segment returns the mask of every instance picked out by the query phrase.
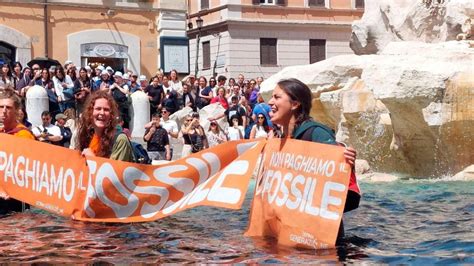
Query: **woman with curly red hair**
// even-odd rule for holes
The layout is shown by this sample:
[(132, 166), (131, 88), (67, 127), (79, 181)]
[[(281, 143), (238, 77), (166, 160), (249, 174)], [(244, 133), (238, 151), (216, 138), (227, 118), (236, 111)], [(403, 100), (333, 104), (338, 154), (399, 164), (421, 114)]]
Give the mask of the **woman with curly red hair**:
[(117, 128), (118, 107), (111, 95), (104, 91), (97, 91), (89, 96), (85, 104), (83, 113), (79, 121), (76, 145), (76, 149), (80, 150), (84, 156), (97, 156), (117, 160), (133, 162), (133, 154), (131, 145), (126, 135), (122, 134), (121, 130)]

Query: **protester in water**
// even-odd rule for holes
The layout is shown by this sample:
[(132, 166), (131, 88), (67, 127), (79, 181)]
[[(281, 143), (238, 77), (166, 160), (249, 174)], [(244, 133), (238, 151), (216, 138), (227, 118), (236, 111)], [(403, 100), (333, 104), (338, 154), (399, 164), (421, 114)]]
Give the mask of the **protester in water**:
[(96, 91), (88, 97), (78, 124), (78, 131), (76, 143), (76, 149), (82, 151), (82, 155), (87, 156), (96, 156), (129, 162), (133, 162), (133, 156), (132, 147), (126, 135), (120, 132), (117, 128), (117, 121), (116, 117), (119, 115), (117, 105), (111, 95), (106, 91)]
[[(17, 118), (18, 117), (18, 113), (21, 109), (21, 100), (14, 90), (7, 89), (0, 91), (0, 133), (4, 133), (12, 135), (17, 137), (34, 140), (35, 138), (28, 128), (19, 122)], [(0, 188), (0, 215), (2, 215), (14, 211), (21, 211), (26, 209), (29, 207), (27, 205), (19, 201), (13, 199), (9, 199), (9, 196)]]
[[(271, 108), (270, 115), (272, 124), (278, 124), (281, 128), (281, 133), (279, 137), (297, 139), (327, 144), (337, 145), (335, 138), (334, 131), (326, 126), (317, 122), (313, 121), (309, 114), (312, 106), (312, 94), (310, 89), (303, 83), (296, 79), (285, 79), (278, 82), (273, 92), (272, 97), (269, 102)], [(344, 211), (349, 211), (358, 207), (360, 199), (359, 190), (355, 179), (350, 181), (348, 195)], [(344, 153), (347, 162), (354, 167), (356, 153), (354, 149), (347, 147)], [(338, 235), (338, 241), (344, 236), (344, 231), (342, 221)], [(358, 189), (353, 190), (354, 186)]]

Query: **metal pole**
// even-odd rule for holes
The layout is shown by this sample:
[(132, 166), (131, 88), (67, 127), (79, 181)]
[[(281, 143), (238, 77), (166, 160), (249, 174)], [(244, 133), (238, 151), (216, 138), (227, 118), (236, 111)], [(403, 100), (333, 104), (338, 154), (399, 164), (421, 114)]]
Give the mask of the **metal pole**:
[(216, 57), (214, 62), (213, 71), (213, 77), (216, 77), (217, 75), (216, 70), (217, 64), (217, 60), (219, 55), (220, 47), (221, 36), (222, 35), (218, 34), (218, 41), (217, 50)]
[(47, 0), (44, 0), (44, 34), (45, 48), (44, 53), (45, 51), (45, 57), (47, 57), (49, 56), (48, 45), (48, 21), (49, 19), (47, 15), (48, 12), (47, 7)]
[(199, 69), (198, 64), (199, 51), (199, 47), (200, 37), (201, 32), (199, 29), (196, 39), (196, 51), (195, 68), (195, 76), (197, 79), (198, 69)]

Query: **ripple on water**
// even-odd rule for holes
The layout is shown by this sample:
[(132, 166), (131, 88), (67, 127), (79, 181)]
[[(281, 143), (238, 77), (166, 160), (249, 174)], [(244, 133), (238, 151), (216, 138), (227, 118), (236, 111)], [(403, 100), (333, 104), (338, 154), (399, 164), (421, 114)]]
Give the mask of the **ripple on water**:
[(331, 264), (339, 261), (347, 263), (370, 262), (396, 264), (472, 264), (474, 255), (473, 215), (474, 211), (474, 183), (458, 182), (427, 182), (410, 180), (383, 184), (362, 184), (364, 195), (360, 208), (345, 215), (346, 238), (342, 245), (332, 250), (316, 251), (286, 248), (277, 245), (275, 239), (249, 238), (242, 235), (246, 229), (252, 189), (250, 189), (242, 210), (236, 211), (204, 207), (193, 209), (155, 222), (132, 224), (83, 223), (54, 216), (38, 210), (8, 216), (0, 219), (0, 263), (10, 262), (31, 263), (87, 263), (92, 264), (171, 263), (313, 263)]

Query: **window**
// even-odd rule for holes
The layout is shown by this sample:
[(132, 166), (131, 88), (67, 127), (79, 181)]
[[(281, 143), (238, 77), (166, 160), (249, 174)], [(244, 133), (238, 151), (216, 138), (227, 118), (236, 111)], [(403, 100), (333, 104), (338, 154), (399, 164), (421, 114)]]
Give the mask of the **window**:
[(202, 46), (203, 50), (203, 69), (210, 69), (211, 64), (210, 51), (210, 41), (206, 41), (208, 42), (203, 42)]
[(325, 0), (308, 0), (308, 6), (311, 7), (325, 7)]
[(326, 58), (326, 40), (315, 39), (311, 39), (310, 42), (310, 64), (320, 61), (325, 60)]
[(364, 0), (356, 0), (355, 3), (355, 7), (358, 8), (364, 8), (365, 6)]
[(200, 6), (201, 4), (200, 8), (201, 10), (208, 9), (209, 9), (209, 0), (200, 0)]
[(252, 3), (255, 5), (286, 5), (286, 0), (252, 0)]
[(15, 61), (16, 49), (15, 47), (7, 43), (3, 42), (0, 41), (0, 64), (2, 64), (6, 63), (10, 64)]
[(275, 38), (261, 38), (260, 41), (260, 64), (263, 65), (277, 65), (277, 46), (276, 48), (277, 43), (277, 39)]

